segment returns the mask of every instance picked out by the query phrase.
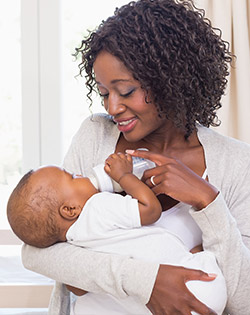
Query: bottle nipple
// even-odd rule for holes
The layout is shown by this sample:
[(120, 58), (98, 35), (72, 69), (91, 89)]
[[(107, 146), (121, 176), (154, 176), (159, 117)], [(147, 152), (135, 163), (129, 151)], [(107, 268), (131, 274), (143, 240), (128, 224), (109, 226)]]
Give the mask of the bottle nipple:
[[(102, 191), (113, 192), (114, 190), (113, 183), (111, 182), (114, 182), (109, 175), (105, 172), (103, 164), (99, 164), (93, 168), (94, 176), (98, 185), (98, 190)], [(123, 191), (118, 183), (116, 184), (120, 187), (120, 191)], [(119, 191), (115, 190), (116, 191), (118, 192)]]
[(98, 184), (97, 178), (94, 176), (92, 175), (88, 177), (91, 182), (96, 189), (99, 189)]

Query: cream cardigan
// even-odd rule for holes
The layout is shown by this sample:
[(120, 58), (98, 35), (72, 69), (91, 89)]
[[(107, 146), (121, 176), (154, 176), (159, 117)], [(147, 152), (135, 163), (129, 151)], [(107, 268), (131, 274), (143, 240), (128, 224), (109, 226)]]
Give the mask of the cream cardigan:
[[(198, 137), (204, 150), (209, 181), (221, 191), (218, 197), (206, 208), (198, 212), (191, 210), (191, 214), (203, 232), (203, 245), (205, 249), (214, 253), (226, 279), (228, 292), (228, 301), (225, 314), (236, 315), (246, 315), (250, 313), (250, 220), (250, 146), (234, 139), (223, 136), (208, 128), (198, 126)], [(149, 300), (158, 270), (159, 265), (135, 260), (128, 257), (93, 252), (65, 243), (61, 243), (45, 249), (39, 249), (27, 245), (23, 246), (22, 255), (24, 266), (28, 269), (40, 273), (57, 281), (50, 304), (50, 315), (69, 314), (70, 300), (70, 295), (62, 283), (66, 283), (84, 290), (97, 293), (106, 292), (120, 298), (130, 295), (137, 296), (145, 305)], [(119, 135), (119, 131), (108, 116), (104, 114), (98, 114), (85, 120), (73, 140), (64, 162), (64, 167), (72, 172), (80, 173), (86, 176), (91, 174), (92, 167), (103, 162), (110, 153), (114, 152)]]

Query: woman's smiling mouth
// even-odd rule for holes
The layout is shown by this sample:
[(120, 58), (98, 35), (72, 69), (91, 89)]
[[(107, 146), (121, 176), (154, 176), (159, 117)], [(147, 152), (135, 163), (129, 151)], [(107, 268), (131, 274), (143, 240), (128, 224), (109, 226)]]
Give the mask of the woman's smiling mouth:
[(118, 128), (120, 132), (128, 132), (132, 130), (136, 124), (137, 122), (137, 117), (136, 119), (135, 117), (130, 119), (124, 120), (114, 120), (117, 124)]

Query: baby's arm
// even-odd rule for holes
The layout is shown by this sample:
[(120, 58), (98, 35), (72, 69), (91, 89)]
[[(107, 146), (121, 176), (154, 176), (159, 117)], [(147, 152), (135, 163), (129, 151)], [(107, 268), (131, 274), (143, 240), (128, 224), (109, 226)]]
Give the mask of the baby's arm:
[(162, 210), (161, 206), (158, 200), (150, 188), (146, 185), (140, 180), (132, 173), (133, 169), (132, 156), (120, 153), (118, 154), (112, 154), (107, 158), (104, 169), (109, 176), (117, 182), (118, 182), (127, 194), (138, 200), (138, 204), (139, 208), (141, 223), (142, 225), (146, 225), (151, 224), (158, 220), (161, 214)]

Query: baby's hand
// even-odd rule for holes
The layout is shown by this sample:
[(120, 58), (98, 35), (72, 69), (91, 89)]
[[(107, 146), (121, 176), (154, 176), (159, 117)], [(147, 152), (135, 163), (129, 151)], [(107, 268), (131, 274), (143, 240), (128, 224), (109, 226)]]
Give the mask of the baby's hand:
[(123, 175), (128, 173), (132, 173), (133, 169), (133, 166), (132, 159), (131, 155), (120, 153), (116, 153), (112, 154), (106, 159), (104, 168), (107, 174), (118, 183)]

